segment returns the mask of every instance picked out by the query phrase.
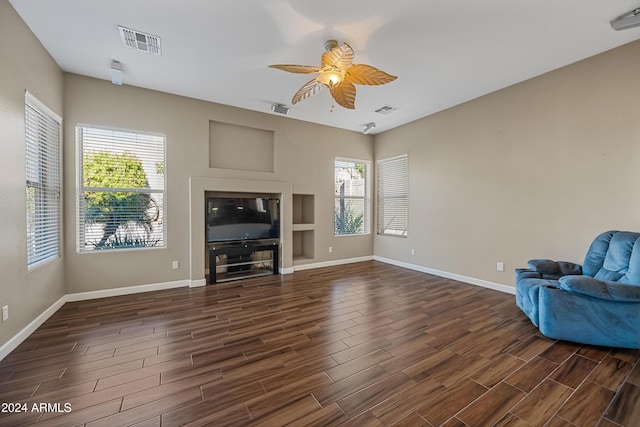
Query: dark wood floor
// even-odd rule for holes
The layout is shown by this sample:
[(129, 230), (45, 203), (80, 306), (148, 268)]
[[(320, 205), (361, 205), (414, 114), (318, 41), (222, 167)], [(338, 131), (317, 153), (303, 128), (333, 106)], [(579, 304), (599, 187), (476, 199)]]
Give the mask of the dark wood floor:
[(268, 276), (192, 289), (178, 289), (66, 304), (0, 364), (0, 402), (27, 404), (26, 413), (0, 413), (1, 426), (37, 425), (92, 426), (264, 425), (439, 426), (640, 426), (640, 351), (583, 346), (544, 339), (515, 306), (514, 296), (376, 262), (368, 262), (277, 276)]

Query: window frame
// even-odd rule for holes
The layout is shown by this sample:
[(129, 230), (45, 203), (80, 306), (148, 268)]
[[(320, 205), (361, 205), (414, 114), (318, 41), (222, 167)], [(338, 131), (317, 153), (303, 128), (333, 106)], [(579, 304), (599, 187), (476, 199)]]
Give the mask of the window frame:
[[(166, 168), (167, 148), (167, 136), (160, 133), (79, 123), (75, 127), (76, 149), (76, 211), (77, 227), (76, 250), (77, 254), (87, 254), (107, 252), (112, 252), (167, 249), (167, 226), (166, 205), (167, 201), (167, 172)], [(98, 132), (128, 134), (134, 139), (139, 138), (156, 138), (161, 139), (162, 153), (162, 188), (136, 187), (123, 188), (113, 187), (100, 187), (84, 186), (84, 158), (85, 146), (82, 134), (83, 129)], [(84, 196), (86, 192), (99, 192), (143, 194), (151, 195), (161, 193), (162, 199), (160, 205), (154, 204), (162, 221), (160, 234), (161, 238), (161, 243), (157, 245), (129, 245), (105, 247), (98, 247), (94, 244), (92, 249), (87, 241), (86, 230), (86, 222), (84, 212), (86, 200)], [(107, 149), (110, 153), (126, 153), (121, 146), (112, 151)], [(122, 144), (124, 140), (115, 138), (110, 142), (118, 142)]]
[(62, 118), (29, 92), (25, 90), (25, 206), (27, 270), (31, 271), (54, 260), (61, 258), (62, 242)]
[[(334, 175), (333, 173), (334, 181), (334, 237), (359, 236), (371, 234), (371, 164), (370, 160), (357, 159), (341, 157), (335, 157), (334, 162)], [(364, 196), (340, 196), (335, 194), (336, 174), (339, 162), (346, 163), (361, 164), (365, 164), (365, 176), (364, 178), (365, 192)], [(364, 210), (363, 231), (359, 233), (337, 233), (336, 220), (336, 201), (341, 199), (348, 200), (362, 200), (364, 205)]]
[[(376, 161), (376, 194), (377, 198), (376, 203), (377, 222), (376, 227), (377, 234), (381, 236), (385, 236), (407, 238), (409, 229), (409, 160), (408, 153), (378, 160)], [(384, 226), (385, 218), (384, 212), (385, 202), (391, 200), (405, 200), (404, 208), (399, 212), (404, 215), (400, 222), (404, 224), (404, 229), (387, 227)], [(400, 161), (404, 163), (398, 168), (403, 170), (394, 170), (393, 175), (400, 178), (394, 181), (398, 181), (403, 178), (403, 182), (392, 182), (387, 185), (404, 187), (405, 193), (386, 197), (383, 193), (385, 186), (381, 181), (386, 178), (383, 176), (384, 170), (384, 165), (390, 165)], [(386, 230), (393, 230), (396, 232), (389, 232)], [(391, 224), (388, 220), (386, 224)]]

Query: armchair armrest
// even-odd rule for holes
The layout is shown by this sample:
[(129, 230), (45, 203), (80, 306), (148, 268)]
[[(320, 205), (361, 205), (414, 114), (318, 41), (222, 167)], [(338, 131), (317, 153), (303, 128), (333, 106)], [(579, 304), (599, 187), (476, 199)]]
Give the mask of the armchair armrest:
[(516, 282), (518, 280), (527, 278), (540, 279), (542, 278), (542, 274), (538, 272), (530, 270), (531, 269), (517, 268), (519, 269), (515, 269), (516, 278)]
[(582, 275), (582, 267), (581, 265), (566, 261), (555, 261), (548, 259), (533, 259), (528, 261), (528, 265), (532, 271), (538, 272), (544, 275), (555, 275), (559, 276), (572, 275)]
[(640, 286), (619, 283), (617, 282), (603, 281), (587, 276), (572, 275), (559, 278), (560, 289), (589, 296), (600, 299), (613, 301), (626, 302), (636, 302), (640, 303)]

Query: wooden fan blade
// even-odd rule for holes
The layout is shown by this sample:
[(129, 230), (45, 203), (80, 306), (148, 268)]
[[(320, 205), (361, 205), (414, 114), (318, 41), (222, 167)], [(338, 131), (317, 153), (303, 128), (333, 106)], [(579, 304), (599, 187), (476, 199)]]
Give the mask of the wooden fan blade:
[(321, 84), (314, 78), (301, 87), (294, 95), (292, 99), (292, 104), (296, 105), (295, 104), (304, 100), (311, 96), (315, 95), (322, 89), (323, 85)]
[(345, 80), (356, 84), (367, 85), (379, 85), (388, 83), (396, 79), (397, 77), (389, 74), (369, 65), (363, 64), (354, 64), (346, 71)]
[(345, 70), (351, 66), (353, 62), (355, 55), (353, 49), (347, 43), (343, 43), (343, 44), (332, 49), (326, 52), (322, 55), (322, 59), (323, 67), (332, 66), (336, 67), (341, 70)]
[(330, 90), (331, 95), (337, 103), (345, 108), (350, 109), (355, 109), (355, 105), (356, 89), (354, 84), (350, 82), (344, 81), (337, 86), (332, 87)]
[(269, 65), (269, 67), (289, 72), (293, 73), (306, 74), (317, 73), (321, 70), (318, 67), (314, 66), (301, 65), (283, 64), (278, 64), (274, 65)]

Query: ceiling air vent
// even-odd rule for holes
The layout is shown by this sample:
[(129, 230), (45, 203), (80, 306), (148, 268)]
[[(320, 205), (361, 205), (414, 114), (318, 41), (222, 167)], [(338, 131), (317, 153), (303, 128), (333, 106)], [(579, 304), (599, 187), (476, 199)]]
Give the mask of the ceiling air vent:
[(161, 55), (161, 45), (160, 38), (156, 36), (120, 26), (118, 26), (121, 37), (124, 44), (127, 47), (133, 48), (137, 50), (157, 55)]
[(392, 113), (398, 110), (398, 108), (387, 105), (385, 105), (373, 111), (380, 114), (387, 115)]

